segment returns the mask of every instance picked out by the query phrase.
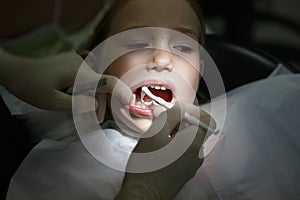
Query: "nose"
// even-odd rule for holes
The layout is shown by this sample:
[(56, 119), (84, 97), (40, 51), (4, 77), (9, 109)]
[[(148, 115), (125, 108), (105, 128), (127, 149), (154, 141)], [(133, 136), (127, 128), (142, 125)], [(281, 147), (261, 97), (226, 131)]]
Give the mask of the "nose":
[(153, 54), (152, 60), (153, 58), (152, 62), (155, 64), (150, 66), (149, 65), (148, 69), (151, 70), (163, 71), (164, 70), (171, 72), (173, 69), (173, 57), (171, 53), (166, 51), (160, 50), (154, 50), (152, 56)]

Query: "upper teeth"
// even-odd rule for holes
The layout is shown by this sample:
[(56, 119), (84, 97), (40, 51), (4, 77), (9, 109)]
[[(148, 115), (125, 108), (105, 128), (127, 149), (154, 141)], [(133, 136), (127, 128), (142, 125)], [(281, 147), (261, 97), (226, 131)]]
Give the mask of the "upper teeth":
[(159, 86), (155, 85), (156, 86), (148, 86), (151, 88), (158, 90), (166, 90), (167, 88), (163, 86)]
[(154, 101), (164, 106), (169, 109), (173, 107), (173, 104), (170, 103), (165, 101), (165, 100), (152, 94), (150, 90), (146, 87), (142, 87), (142, 93), (148, 94), (146, 95), (152, 99), (152, 101)]
[[(164, 101), (164, 100), (159, 97), (157, 97), (150, 92), (149, 87), (153, 89), (160, 90), (164, 90), (168, 89), (164, 86), (152, 85), (150, 86), (144, 86), (142, 87), (141, 96), (139, 101), (136, 100), (136, 94), (133, 94), (130, 100), (130, 105), (135, 105), (142, 108), (146, 108), (147, 106), (151, 106), (152, 104), (157, 105), (161, 104), (161, 105), (169, 107), (170, 107), (174, 106), (170, 104), (169, 103)], [(153, 100), (145, 102), (144, 99), (145, 95), (146, 95)], [(169, 105), (166, 105), (167, 104)]]

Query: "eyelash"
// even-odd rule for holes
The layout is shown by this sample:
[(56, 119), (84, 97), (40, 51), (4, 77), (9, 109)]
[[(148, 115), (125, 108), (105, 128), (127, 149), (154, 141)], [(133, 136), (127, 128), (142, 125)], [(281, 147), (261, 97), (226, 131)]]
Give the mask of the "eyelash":
[[(125, 45), (127, 49), (134, 50), (143, 49), (150, 46), (148, 43), (144, 42), (136, 42), (134, 43), (130, 43)], [(171, 48), (173, 48), (178, 51), (182, 52), (183, 53), (192, 53), (193, 51), (193, 49), (187, 45), (176, 45)]]
[(140, 42), (142, 43), (136, 42), (138, 43), (131, 43), (126, 45), (127, 48), (130, 49), (142, 49), (147, 47), (150, 45), (148, 43), (144, 43)]
[(191, 47), (183, 45), (175, 45), (177, 46), (173, 46), (173, 48), (181, 52), (186, 53), (192, 53), (193, 51), (193, 49)]

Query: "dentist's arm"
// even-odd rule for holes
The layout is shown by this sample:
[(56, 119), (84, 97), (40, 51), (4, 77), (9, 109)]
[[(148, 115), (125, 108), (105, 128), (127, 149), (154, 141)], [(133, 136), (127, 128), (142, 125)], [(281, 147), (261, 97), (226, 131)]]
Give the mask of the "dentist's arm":
[[(83, 60), (76, 52), (71, 51), (51, 56), (44, 57), (39, 59), (33, 58), (34, 59), (11, 54), (0, 48), (0, 84), (10, 91), (13, 94), (20, 99), (39, 108), (47, 110), (58, 111), (72, 113), (72, 96), (73, 90), (70, 90), (71, 86), (73, 88), (75, 77), (78, 83), (75, 87), (76, 97), (81, 102), (92, 102), (97, 105), (93, 106), (93, 110), (85, 110), (85, 106), (77, 108), (79, 112), (88, 112), (96, 110), (99, 122), (103, 122), (106, 106), (106, 94), (110, 94), (114, 93), (114, 96), (126, 102), (128, 102), (131, 95), (131, 91), (124, 83), (114, 76), (95, 73)], [(84, 95), (85, 91), (94, 90), (97, 88), (96, 97), (96, 102), (93, 96)], [(95, 86), (94, 88), (90, 86)]]
[[(115, 198), (117, 200), (121, 199), (124, 200), (165, 200), (174, 199), (181, 189), (194, 175), (203, 162), (203, 158), (199, 158), (199, 151), (203, 143), (207, 131), (199, 128), (195, 137), (188, 149), (184, 152), (182, 156), (169, 165), (161, 169), (155, 171), (144, 173), (126, 173), (121, 190)], [(170, 134), (174, 134), (174, 131), (177, 132), (177, 127), (182, 118), (181, 112), (178, 105), (175, 105), (174, 107), (166, 112), (167, 116), (166, 122), (163, 128), (155, 136), (148, 138), (141, 138), (134, 151), (139, 153), (152, 151), (161, 148), (170, 142), (173, 139), (167, 136)], [(162, 120), (164, 120), (163, 115), (160, 115), (156, 121), (146, 134), (156, 130), (155, 126)], [(191, 126), (185, 127), (183, 132), (179, 132), (176, 134), (191, 134)], [(207, 114), (202, 112), (201, 120), (205, 122), (211, 117)], [(130, 157), (127, 165), (135, 165)]]
[(0, 84), (10, 91), (13, 94), (17, 97), (35, 106), (43, 109), (67, 112), (72, 111), (72, 97), (61, 91), (73, 85), (78, 69), (83, 61), (79, 55), (72, 51), (53, 56), (51, 56), (39, 59), (33, 59), (15, 55), (13, 55), (1, 49), (0, 50)]

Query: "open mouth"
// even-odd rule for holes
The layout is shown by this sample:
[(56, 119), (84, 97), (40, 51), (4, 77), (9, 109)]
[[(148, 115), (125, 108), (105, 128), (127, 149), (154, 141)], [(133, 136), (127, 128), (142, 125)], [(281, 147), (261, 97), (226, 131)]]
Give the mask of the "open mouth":
[[(163, 99), (167, 102), (171, 102), (173, 98), (173, 96), (172, 91), (164, 86), (154, 85), (150, 85), (152, 86), (146, 86), (149, 90), (152, 94)], [(142, 88), (142, 87), (139, 87), (136, 91), (136, 100), (139, 101), (145, 102), (149, 102), (153, 101), (147, 94), (143, 93)]]
[[(172, 90), (167, 87), (163, 85), (145, 85), (137, 88), (133, 93), (134, 93), (129, 106), (129, 110), (132, 115), (139, 117), (151, 117), (152, 115), (152, 111), (154, 110), (155, 106), (159, 105), (153, 98), (153, 96), (157, 97), (164, 100), (166, 102), (171, 103), (173, 99), (174, 96)], [(144, 91), (145, 91), (145, 87), (152, 93), (152, 97), (147, 95)]]

